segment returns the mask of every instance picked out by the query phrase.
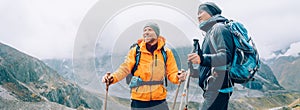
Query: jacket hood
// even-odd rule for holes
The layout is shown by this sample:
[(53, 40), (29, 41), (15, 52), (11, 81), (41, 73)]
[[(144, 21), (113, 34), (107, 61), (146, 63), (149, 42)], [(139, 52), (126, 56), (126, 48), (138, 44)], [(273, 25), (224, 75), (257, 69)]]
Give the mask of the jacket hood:
[(214, 25), (215, 24), (219, 22), (224, 22), (229, 20), (224, 17), (218, 14), (219, 15), (212, 16), (211, 18), (204, 22), (204, 24), (201, 24), (200, 22), (199, 28), (204, 31), (206, 32), (211, 29)]

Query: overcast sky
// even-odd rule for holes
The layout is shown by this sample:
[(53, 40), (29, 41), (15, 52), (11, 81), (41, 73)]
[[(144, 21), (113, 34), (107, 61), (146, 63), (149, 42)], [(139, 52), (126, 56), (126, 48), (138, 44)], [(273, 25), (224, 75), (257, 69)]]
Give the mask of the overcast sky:
[[(0, 0), (0, 42), (4, 43), (30, 55), (40, 59), (51, 58), (68, 58), (72, 57), (74, 42), (80, 23), (85, 16), (86, 13), (93, 7), (97, 0)], [(300, 1), (294, 0), (263, 0), (265, 1), (255, 0), (244, 1), (238, 0), (215, 0), (216, 4), (223, 10), (222, 14), (226, 17), (240, 21), (247, 27), (250, 34), (255, 41), (262, 57), (270, 57), (272, 51), (278, 50), (286, 47), (293, 43), (292, 48), (287, 52), (294, 54), (300, 51), (300, 43), (295, 43), (300, 41), (299, 33), (300, 33), (299, 23), (300, 15), (299, 8)], [(186, 0), (182, 0), (182, 2), (189, 2)]]

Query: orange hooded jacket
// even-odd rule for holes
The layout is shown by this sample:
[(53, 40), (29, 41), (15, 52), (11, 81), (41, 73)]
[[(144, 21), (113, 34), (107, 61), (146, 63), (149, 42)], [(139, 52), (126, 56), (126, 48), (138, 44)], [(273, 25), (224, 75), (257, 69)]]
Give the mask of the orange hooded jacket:
[[(161, 47), (162, 49), (165, 44), (165, 40), (163, 37), (159, 36), (157, 40), (158, 40), (158, 46), (156, 50), (155, 50), (152, 55), (146, 48), (146, 43), (142, 40), (137, 41), (139, 46), (140, 46), (141, 56), (139, 64), (136, 71), (135, 70), (134, 76), (138, 76), (144, 81), (163, 81), (164, 79), (164, 75), (166, 74), (169, 81), (170, 81), (175, 84), (179, 84), (179, 80), (177, 76), (178, 70), (176, 62), (173, 54), (171, 50), (167, 48), (165, 48), (165, 49), (167, 56), (167, 61), (165, 65), (164, 62), (163, 56), (161, 52)], [(160, 85), (144, 85), (137, 87), (131, 89), (131, 99), (143, 101), (160, 100), (166, 99), (167, 93), (167, 91), (163, 84), (158, 84)], [(133, 69), (135, 62), (136, 51), (136, 47), (130, 50), (125, 60), (116, 71), (112, 74), (114, 79), (113, 83), (115, 83), (123, 79), (129, 74), (131, 74), (131, 70)]]

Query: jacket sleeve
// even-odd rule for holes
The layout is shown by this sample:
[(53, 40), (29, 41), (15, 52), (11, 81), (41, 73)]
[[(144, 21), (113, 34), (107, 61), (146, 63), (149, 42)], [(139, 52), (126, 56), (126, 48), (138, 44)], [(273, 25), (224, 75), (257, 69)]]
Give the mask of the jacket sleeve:
[(178, 72), (178, 70), (175, 58), (171, 50), (170, 49), (166, 49), (167, 57), (166, 68), (166, 72), (168, 80), (175, 84), (178, 84), (179, 82), (179, 80), (177, 76)]
[(214, 67), (227, 65), (228, 64), (232, 61), (233, 57), (233, 51), (234, 47), (233, 40), (232, 36), (229, 30), (221, 24), (215, 24), (217, 25), (216, 27), (214, 26), (209, 34), (212, 34), (207, 37), (212, 37), (214, 41), (209, 40), (210, 44), (212, 43), (210, 42), (215, 42), (217, 48), (216, 52), (214, 48), (210, 45), (210, 53), (203, 53), (203, 55), (201, 59), (201, 65), (204, 66), (210, 66)]
[(127, 55), (124, 62), (120, 65), (118, 69), (112, 74), (114, 79), (113, 84), (117, 82), (122, 80), (123, 79), (129, 74), (130, 74), (133, 67), (134, 67), (135, 61), (136, 47), (131, 49), (130, 50)]

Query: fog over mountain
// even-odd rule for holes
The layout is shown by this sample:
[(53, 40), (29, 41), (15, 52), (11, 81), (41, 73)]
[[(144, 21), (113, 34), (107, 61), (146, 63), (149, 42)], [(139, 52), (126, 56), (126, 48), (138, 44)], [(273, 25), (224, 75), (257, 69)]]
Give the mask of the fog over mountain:
[[(0, 12), (2, 16), (0, 19), (0, 41), (18, 49), (23, 52), (40, 59), (55, 58), (71, 58), (73, 53), (76, 37), (81, 26), (82, 21), (86, 19), (88, 13), (99, 6), (99, 9), (92, 15), (99, 16), (103, 16), (108, 14), (107, 9), (100, 9), (106, 5), (101, 3), (104, 1), (90, 0), (66, 0), (62, 1), (56, 0), (41, 0), (37, 1), (23, 0), (0, 0)], [(285, 47), (294, 42), (300, 41), (299, 34), (300, 31), (298, 27), (300, 16), (298, 13), (299, 7), (298, 8), (299, 1), (295, 0), (279, 1), (275, 2), (271, 0), (264, 1), (256, 0), (246, 1), (232, 0), (224, 2), (223, 1), (213, 0), (215, 2), (221, 7), (223, 15), (228, 18), (240, 21), (248, 28), (250, 34), (253, 38), (257, 45), (262, 57), (269, 57), (272, 53), (272, 52)], [(153, 20), (164, 21), (172, 25), (172, 30), (169, 25), (162, 25), (162, 33), (170, 39), (177, 38), (177, 34), (171, 32), (176, 28), (184, 33), (184, 37), (189, 38), (198, 37), (201, 39), (202, 34), (190, 31), (184, 31), (184, 29), (197, 30), (197, 12), (198, 4), (207, 0), (193, 0), (187, 1), (182, 1), (177, 1), (180, 7), (176, 7), (170, 11), (165, 11), (171, 8), (166, 7), (161, 10), (156, 10), (152, 8), (148, 8), (137, 11), (135, 14), (142, 16), (146, 16), (144, 12), (155, 12), (161, 15), (163, 15), (156, 18), (146, 17)], [(110, 24), (106, 18), (108, 27), (112, 25), (116, 26), (122, 22), (128, 26), (135, 25), (139, 22), (125, 22), (132, 19), (131, 14), (126, 14), (124, 9), (123, 12), (118, 14), (125, 14), (122, 18), (115, 19), (120, 23), (114, 24)], [(140, 37), (142, 27), (135, 27), (135, 29), (129, 37)], [(103, 24), (101, 27), (94, 27), (91, 24), (84, 32), (85, 39), (88, 39), (89, 33), (92, 28), (102, 28)], [(117, 12), (126, 7), (119, 7), (112, 2), (112, 5), (105, 7), (107, 8), (118, 7), (119, 9), (110, 14), (118, 16)], [(168, 20), (163, 18), (165, 18), (176, 13), (180, 13), (181, 17), (177, 15)], [(105, 19), (88, 19), (95, 24)], [(195, 26), (188, 25), (187, 19), (193, 20)], [(160, 3), (161, 1), (156, 0), (144, 1), (149, 2)], [(99, 29), (95, 36), (101, 38)], [(122, 31), (115, 28), (112, 32)], [(186, 14), (190, 18), (183, 18)], [(193, 32), (195, 36), (190, 36)], [(111, 39), (111, 41), (115, 41), (117, 39)]]

